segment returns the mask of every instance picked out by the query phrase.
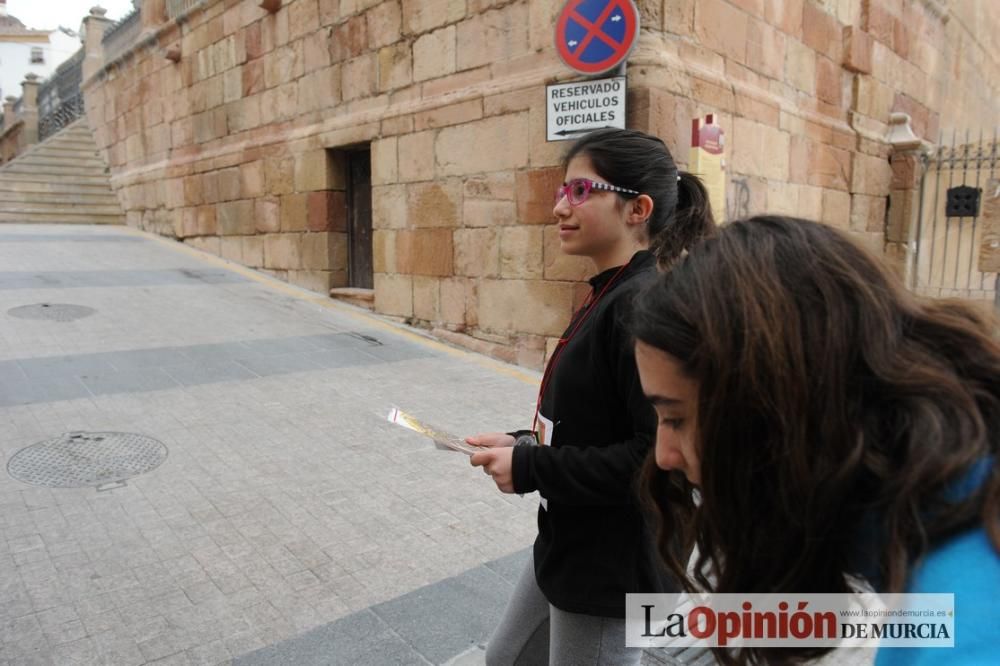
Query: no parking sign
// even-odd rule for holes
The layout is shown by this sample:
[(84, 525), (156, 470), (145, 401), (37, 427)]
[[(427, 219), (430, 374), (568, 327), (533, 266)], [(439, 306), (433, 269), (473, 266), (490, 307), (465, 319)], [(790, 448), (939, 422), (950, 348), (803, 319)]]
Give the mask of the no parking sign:
[(598, 75), (611, 71), (624, 62), (634, 47), (639, 33), (639, 14), (633, 0), (569, 0), (563, 7), (556, 22), (555, 43), (558, 54), (564, 63), (573, 70), (586, 75)]

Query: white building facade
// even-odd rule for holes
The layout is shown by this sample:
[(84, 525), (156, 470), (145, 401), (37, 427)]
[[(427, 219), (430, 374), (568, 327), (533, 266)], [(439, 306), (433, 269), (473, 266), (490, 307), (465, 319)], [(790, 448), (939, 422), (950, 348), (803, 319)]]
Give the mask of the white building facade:
[(6, 0), (0, 0), (0, 100), (9, 96), (21, 97), (21, 83), (27, 74), (34, 73), (41, 79), (48, 78), (60, 64), (75, 53), (80, 47), (80, 39), (76, 33), (66, 27), (53, 30), (35, 30), (25, 27), (20, 20), (7, 14)]

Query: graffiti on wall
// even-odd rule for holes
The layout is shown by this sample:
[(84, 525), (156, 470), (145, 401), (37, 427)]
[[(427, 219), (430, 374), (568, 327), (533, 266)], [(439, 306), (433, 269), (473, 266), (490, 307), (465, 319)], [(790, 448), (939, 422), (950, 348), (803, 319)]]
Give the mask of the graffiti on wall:
[(750, 207), (751, 197), (750, 184), (747, 178), (741, 177), (735, 177), (730, 180), (726, 201), (725, 221), (730, 221), (746, 217), (750, 215)]

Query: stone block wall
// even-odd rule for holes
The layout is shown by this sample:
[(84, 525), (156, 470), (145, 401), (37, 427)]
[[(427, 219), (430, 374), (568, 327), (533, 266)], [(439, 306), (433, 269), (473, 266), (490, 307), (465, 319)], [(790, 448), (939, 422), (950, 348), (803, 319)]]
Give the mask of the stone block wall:
[(0, 133), (0, 164), (4, 164), (12, 160), (26, 150), (26, 135), (23, 122), (18, 121), (3, 128), (2, 133)]
[[(847, 0), (680, 0), (641, 3), (652, 20), (663, 18), (659, 34), (647, 24), (644, 39), (631, 64), (630, 86), (643, 89), (633, 107), (633, 121), (683, 147), (691, 117), (717, 112), (727, 134), (728, 182), (726, 219), (764, 211), (797, 214), (845, 228), (880, 253), (885, 246), (886, 202), (890, 187), (889, 147), (885, 140), (891, 112), (909, 113), (915, 132), (924, 139), (937, 140), (942, 127), (962, 127), (976, 119), (1000, 119), (1000, 55), (993, 39), (982, 39), (989, 29), (1000, 27), (1000, 11), (974, 2), (942, 4), (932, 0), (851, 1)], [(970, 24), (956, 17), (960, 7), (979, 21)], [(952, 100), (973, 100), (974, 114)]]
[[(585, 292), (579, 281), (591, 272), (587, 261), (561, 255), (551, 218), (551, 193), (562, 178), (560, 159), (566, 144), (545, 142), (545, 84), (579, 78), (560, 63), (551, 43), (560, 0), (288, 0), (272, 15), (250, 0), (208, 0), (181, 20), (157, 27), (129, 56), (103, 70), (86, 84), (88, 117), (113, 169), (113, 181), (133, 226), (156, 231), (318, 291), (347, 284), (346, 154), (359, 146), (371, 153), (375, 310), (435, 329), (442, 337), (537, 368)], [(885, 136), (890, 112), (905, 111), (925, 139), (971, 116), (954, 98), (965, 95), (997, 118), (997, 55), (988, 29), (1000, 27), (998, 12), (965, 8), (976, 0), (955, 0), (947, 11), (935, 0), (640, 0), (642, 37), (628, 64), (629, 125), (662, 136), (683, 166), (687, 159), (691, 118), (715, 112), (727, 136), (727, 219), (768, 211), (815, 218), (848, 230), (880, 253), (886, 246), (886, 205), (892, 175)], [(173, 46), (181, 53), (176, 63), (163, 56)]]

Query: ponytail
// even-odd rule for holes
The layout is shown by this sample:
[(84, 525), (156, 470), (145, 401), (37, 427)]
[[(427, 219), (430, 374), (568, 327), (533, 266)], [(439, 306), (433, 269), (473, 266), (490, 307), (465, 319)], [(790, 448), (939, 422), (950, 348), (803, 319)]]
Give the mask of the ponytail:
[(661, 231), (650, 239), (650, 246), (657, 258), (660, 270), (668, 270), (696, 243), (715, 234), (716, 228), (708, 193), (700, 178), (688, 172), (678, 170), (677, 195), (677, 205), (670, 219)]
[[(635, 130), (607, 128), (585, 134), (570, 147), (564, 158), (564, 167), (577, 155), (586, 156), (597, 174), (607, 182), (645, 194), (653, 200), (654, 207), (645, 229), (651, 249), (658, 258), (661, 268), (668, 268), (699, 240), (714, 235), (715, 225), (706, 189), (696, 176), (679, 170), (665, 144), (657, 137)], [(618, 193), (621, 200), (637, 196)]]

